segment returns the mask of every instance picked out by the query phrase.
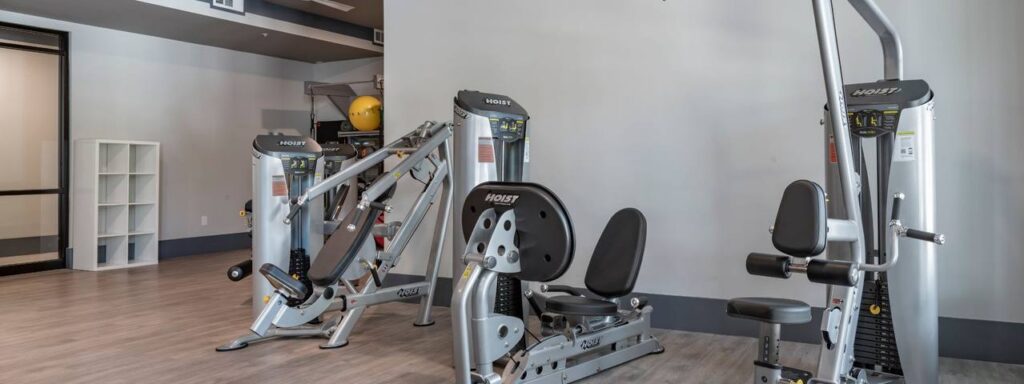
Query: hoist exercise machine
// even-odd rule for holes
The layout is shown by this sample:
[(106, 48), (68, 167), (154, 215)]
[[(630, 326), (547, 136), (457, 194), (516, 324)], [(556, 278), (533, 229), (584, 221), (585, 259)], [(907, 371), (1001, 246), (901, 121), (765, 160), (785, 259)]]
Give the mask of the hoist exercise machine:
[[(563, 204), (552, 192), (536, 184), (524, 183), (486, 182), (470, 191), (460, 213), (463, 233), (468, 244), (463, 254), (455, 256), (465, 264), (456, 285), (451, 308), (453, 321), (455, 380), (458, 384), (483, 383), (560, 383), (574, 382), (648, 354), (663, 352), (663, 348), (651, 333), (650, 317), (653, 310), (645, 298), (631, 296), (642, 262), (646, 238), (646, 220), (640, 211), (630, 208), (621, 210), (612, 216), (599, 239), (586, 272), (586, 289), (563, 286), (541, 286), (540, 292), (526, 291), (530, 306), (541, 318), (540, 337), (533, 336), (522, 316), (497, 313), (495, 293), (500, 275), (507, 275), (522, 281), (547, 282), (562, 276), (571, 264), (575, 248), (574, 234), (570, 218)], [(529, 333), (537, 342), (522, 347)], [(547, 296), (551, 293), (568, 294)]]
[[(811, 322), (811, 306), (800, 301), (769, 298), (736, 298), (727, 303), (728, 315), (762, 322), (753, 383), (937, 383), (938, 335), (935, 258), (935, 244), (944, 244), (945, 236), (911, 228), (934, 229), (935, 202), (933, 136), (934, 112), (933, 94), (925, 80), (902, 80), (902, 52), (899, 37), (888, 19), (872, 0), (848, 0), (878, 35), (884, 52), (885, 79), (875, 83), (843, 85), (842, 76), (831, 0), (812, 0), (827, 94), (825, 119), (826, 189), (806, 179), (792, 183), (785, 189), (772, 232), (773, 246), (788, 256), (751, 253), (746, 260), (747, 271), (753, 275), (787, 278), (794, 272), (806, 274), (809, 280), (827, 285), (827, 299), (821, 326), (821, 347), (816, 373), (782, 367), (777, 361), (781, 325)], [(826, 250), (826, 258), (814, 258)], [(901, 238), (920, 240), (903, 242)]]
[[(430, 311), (452, 199), (449, 138), (452, 134), (450, 123), (427, 122), (408, 134), (323, 180), (318, 180), (325, 164), (313, 139), (276, 136), (258, 137), (254, 150), (255, 172), (265, 173), (270, 177), (253, 177), (266, 182), (254, 187), (254, 240), (253, 261), (262, 276), (254, 279), (253, 305), (257, 314), (248, 334), (219, 347), (219, 352), (245, 348), (249, 343), (276, 337), (322, 337), (330, 339), (320, 348), (344, 347), (356, 323), (368, 306), (420, 297), (420, 306), (415, 325), (424, 326), (433, 324)], [(384, 288), (383, 283), (389, 271), (398, 264), (403, 251), (435, 201), (439, 204), (432, 243), (424, 281)], [(327, 225), (315, 219), (323, 217), (322, 197), (367, 170), (394, 156), (402, 160), (379, 177), (360, 194), (358, 202), (325, 243), (321, 240)], [(403, 220), (377, 225), (376, 221), (382, 212), (390, 212), (389, 199), (393, 196), (399, 180), (407, 176), (425, 185)], [(299, 252), (317, 256), (309, 258), (308, 265), (286, 271), (280, 266), (289, 264), (279, 260)], [(378, 251), (373, 236), (379, 235), (391, 240), (383, 251)], [(286, 147), (292, 154), (299, 147), (306, 148), (307, 155), (286, 157), (281, 155)], [(302, 182), (288, 182), (289, 177), (300, 174)]]
[[(455, 212), (461, 212), (466, 198), (471, 190), (479, 184), (490, 181), (521, 182), (529, 179), (529, 137), (527, 126), (529, 115), (521, 105), (508, 96), (461, 89), (454, 100), (454, 161), (457, 178), (454, 190)], [(497, 279), (495, 311), (499, 313), (524, 318), (529, 312), (523, 292), (524, 288), (518, 278), (503, 273)], [(463, 232), (453, 231), (453, 255), (462, 255), (467, 244)], [(465, 265), (456, 256), (453, 261), (453, 276), (459, 276)], [(466, 227), (460, 216), (456, 215), (454, 220), (455, 228)], [(520, 343), (519, 347), (525, 347), (525, 343)]]
[[(259, 235), (253, 241), (253, 256), (228, 268), (227, 275), (230, 280), (238, 282), (252, 274), (254, 259), (257, 265), (270, 263), (289, 270), (290, 274), (303, 275), (313, 252), (321, 247), (326, 238), (340, 225), (340, 219), (346, 216), (356, 205), (357, 177), (353, 178), (331, 189), (318, 198), (323, 202), (322, 217), (304, 217), (297, 221), (307, 224), (294, 229), (324, 229), (320, 232), (308, 235), (291, 232), (291, 227), (271, 217), (261, 221), (253, 215), (253, 200), (247, 201), (239, 215), (245, 219), (250, 238), (254, 237), (254, 227), (259, 226)], [(278, 184), (277, 194), (287, 192), (290, 198), (298, 196), (306, 190), (312, 182), (334, 175), (357, 160), (355, 150), (351, 145), (342, 143), (317, 143), (303, 136), (260, 135), (253, 141), (253, 195), (265, 211), (272, 212), (273, 205), (280, 202), (268, 197), (275, 193), (266, 187)], [(253, 304), (254, 316), (262, 310), (262, 298), (271, 292), (270, 286), (260, 279), (254, 279)], [(296, 240), (295, 251), (301, 249), (306, 252), (292, 252), (288, 258), (280, 257), (280, 231), (285, 231)], [(267, 244), (268, 235), (271, 242), (278, 242), (274, 245)], [(280, 183), (283, 179), (283, 190)]]

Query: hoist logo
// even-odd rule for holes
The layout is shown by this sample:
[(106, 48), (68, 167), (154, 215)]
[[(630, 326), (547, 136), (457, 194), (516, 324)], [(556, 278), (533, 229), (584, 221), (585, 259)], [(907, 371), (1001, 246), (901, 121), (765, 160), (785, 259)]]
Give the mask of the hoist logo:
[(488, 193), (485, 197), (484, 201), (487, 202), (500, 205), (513, 205), (518, 199), (520, 195), (508, 194)]
[(417, 288), (403, 288), (398, 290), (397, 293), (398, 297), (405, 298), (417, 296), (419, 295), (420, 290), (417, 286)]
[(580, 346), (581, 350), (588, 350), (597, 347), (601, 345), (601, 337), (597, 337), (581, 341)]
[(902, 88), (894, 87), (888, 88), (871, 88), (867, 89), (863, 88), (855, 90), (851, 93), (851, 97), (881, 96), (886, 96), (894, 94), (900, 92)]
[(297, 140), (281, 140), (277, 143), (281, 146), (290, 147), (300, 147), (305, 145), (305, 141)]
[(492, 105), (507, 106), (511, 106), (511, 100), (506, 99), (486, 98), (484, 100), (485, 105), (486, 104)]

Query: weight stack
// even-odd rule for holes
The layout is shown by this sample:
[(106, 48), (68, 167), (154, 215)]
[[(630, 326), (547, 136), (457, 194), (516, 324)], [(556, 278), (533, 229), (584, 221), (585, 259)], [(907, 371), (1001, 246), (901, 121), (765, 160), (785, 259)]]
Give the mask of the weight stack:
[[(866, 281), (864, 285), (855, 343), (855, 366), (876, 371), (899, 375), (903, 376), (903, 371), (900, 361), (893, 326), (889, 294), (888, 283), (883, 275), (879, 281)], [(873, 314), (871, 310), (873, 305), (878, 305), (880, 310), (878, 314)]]
[(291, 251), (288, 272), (290, 276), (295, 277), (307, 288), (307, 296), (300, 299), (289, 299), (287, 304), (290, 306), (296, 306), (306, 301), (313, 291), (311, 282), (308, 277), (308, 271), (310, 267), (310, 257), (306, 254), (305, 250), (300, 248)]

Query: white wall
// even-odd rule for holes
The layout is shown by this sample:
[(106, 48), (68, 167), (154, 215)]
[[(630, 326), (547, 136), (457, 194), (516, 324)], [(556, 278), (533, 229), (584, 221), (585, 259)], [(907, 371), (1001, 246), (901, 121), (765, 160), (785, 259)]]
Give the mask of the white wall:
[[(92, 138), (152, 140), (162, 142), (161, 239), (170, 239), (243, 232), (245, 228), (237, 213), (251, 194), (250, 147), (254, 135), (272, 130), (308, 130), (308, 101), (303, 95), (303, 81), (313, 77), (313, 64), (279, 59), (8, 12), (0, 12), (0, 21), (70, 31), (71, 81), (71, 139)], [(201, 226), (199, 218), (204, 215), (208, 217), (208, 226)]]
[[(822, 306), (822, 287), (798, 278), (787, 281), (747, 276), (743, 262), (748, 251), (772, 251), (767, 231), (785, 184), (800, 177), (823, 181), (821, 111), (825, 99), (810, 2), (741, 0), (639, 1), (586, 0), (560, 1), (437, 0), (429, 2), (385, 0), (388, 39), (385, 68), (387, 134), (393, 138), (426, 120), (451, 119), (452, 98), (460, 88), (509, 94), (531, 112), (532, 178), (552, 188), (566, 202), (577, 225), (578, 259), (563, 281), (580, 285), (587, 261), (606, 219), (624, 205), (640, 208), (649, 218), (647, 257), (637, 290), (652, 293), (719, 298), (749, 295), (792, 297)], [(1024, 280), (1017, 277), (1024, 268), (1018, 237), (1024, 230), (1024, 150), (1024, 134), (1014, 114), (1022, 105), (1022, 34), (1015, 15), (1024, 14), (1024, 3), (1008, 0), (982, 2), (906, 0), (880, 0), (904, 36), (907, 78), (926, 78), (936, 90), (938, 107), (937, 152), (938, 228), (951, 239), (940, 251), (940, 309), (942, 316), (1024, 322)], [(881, 59), (876, 39), (847, 4), (835, 2), (847, 82), (873, 81), (881, 74)], [(408, 257), (401, 272), (422, 272), (424, 257)], [(420, 235), (409, 249), (426, 249), (426, 236)]]

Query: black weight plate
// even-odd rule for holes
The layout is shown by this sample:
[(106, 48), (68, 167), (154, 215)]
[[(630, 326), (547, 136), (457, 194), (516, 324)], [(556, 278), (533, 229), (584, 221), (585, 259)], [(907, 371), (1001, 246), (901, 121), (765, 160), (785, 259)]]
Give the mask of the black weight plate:
[(477, 186), (469, 193), (463, 207), (462, 218), (464, 238), (468, 239), (479, 216), (488, 209), (494, 208), (498, 216), (510, 209), (515, 209), (517, 231), (516, 235), (521, 261), (521, 271), (513, 276), (522, 280), (540, 282), (546, 282), (556, 279), (566, 272), (571, 264), (574, 252), (574, 233), (569, 215), (561, 201), (550, 190), (540, 185), (531, 183), (487, 182)]

